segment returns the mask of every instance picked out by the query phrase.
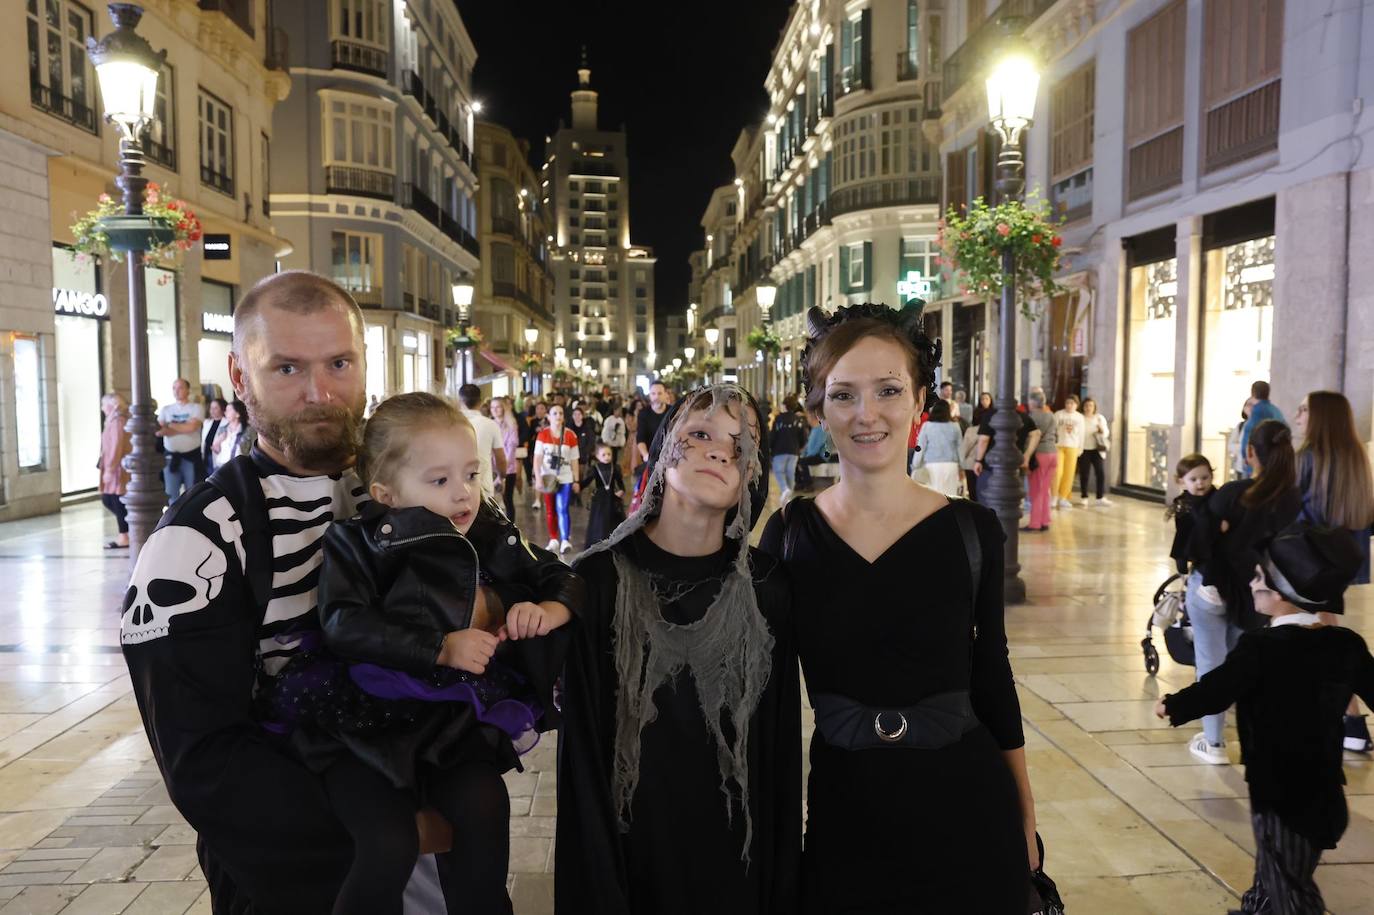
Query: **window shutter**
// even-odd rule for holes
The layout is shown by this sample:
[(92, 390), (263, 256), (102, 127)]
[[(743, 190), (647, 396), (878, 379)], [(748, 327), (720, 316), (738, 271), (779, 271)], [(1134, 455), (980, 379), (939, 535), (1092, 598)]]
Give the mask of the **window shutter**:
[(839, 285), (842, 292), (846, 294), (852, 291), (849, 282), (849, 248), (847, 244), (842, 244), (839, 249), (840, 257), (840, 281)]
[(871, 67), (872, 51), (871, 28), (871, 8), (865, 8), (862, 13), (860, 23), (861, 60), (855, 62), (859, 69), (861, 85), (865, 87), (871, 87)]
[(946, 166), (945, 170), (946, 184), (946, 195), (945, 206), (946, 210), (952, 207), (957, 211), (963, 210), (968, 202), (966, 179), (966, 150), (960, 150), (946, 155)]
[(822, 59), (821, 82), (823, 96), (822, 103), (822, 114), (829, 115), (831, 110), (831, 101), (834, 97), (833, 81), (834, 67), (834, 47), (833, 42), (826, 46), (825, 53)]
[(873, 270), (872, 241), (865, 241), (863, 249), (863, 261), (864, 265), (863, 288), (864, 292), (873, 290), (873, 281), (872, 276)]

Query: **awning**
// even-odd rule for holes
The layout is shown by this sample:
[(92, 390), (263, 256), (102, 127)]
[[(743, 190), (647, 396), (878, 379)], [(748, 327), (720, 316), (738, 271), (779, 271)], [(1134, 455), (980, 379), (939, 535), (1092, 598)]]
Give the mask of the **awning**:
[(499, 372), (503, 372), (515, 375), (519, 375), (520, 371), (507, 363), (495, 354), (488, 350), (479, 350), (479, 355), (488, 362)]

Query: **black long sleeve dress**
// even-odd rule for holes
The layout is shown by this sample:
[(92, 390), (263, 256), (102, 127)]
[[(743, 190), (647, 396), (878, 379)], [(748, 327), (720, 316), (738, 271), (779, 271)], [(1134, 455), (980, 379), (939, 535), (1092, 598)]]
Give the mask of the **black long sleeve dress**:
[[(770, 677), (751, 722), (748, 764), (753, 835), (748, 866), (741, 860), (746, 826), (736, 793), (729, 816), (721, 788), (716, 746), (707, 728), (690, 671), (653, 695), (659, 715), (641, 733), (640, 779), (631, 803), (629, 832), (619, 831), (612, 789), (618, 682), (614, 659), (614, 620), (618, 575), (610, 552), (596, 553), (574, 567), (589, 587), (586, 607), (574, 630), (566, 667), (559, 768), (554, 906), (560, 915), (766, 915), (796, 911), (801, 838), (800, 687), (789, 623), (791, 590), (773, 558), (751, 550), (758, 604), (775, 638)], [(709, 556), (685, 558), (661, 550), (641, 531), (614, 547), (680, 599), (662, 605), (666, 621), (685, 626), (703, 617), (739, 547), (736, 542)]]
[(853, 751), (829, 745), (817, 729), (811, 744), (803, 892), (807, 912), (856, 913), (968, 912), (983, 915), (1023, 915), (1027, 910), (1029, 871), (1017, 786), (1001, 752), (1024, 745), (1020, 712), (1007, 653), (1003, 614), (1003, 533), (992, 511), (970, 504), (983, 556), (977, 607), (973, 608), (970, 575), (949, 573), (970, 567), (953, 507), (944, 507), (911, 528), (871, 564), (864, 560), (831, 528), (812, 499), (796, 499), (769, 520), (759, 548), (784, 560), (793, 580), (796, 636), (805, 681), (810, 694), (835, 693), (874, 708), (904, 708), (941, 693), (967, 689), (979, 724), (951, 745), (934, 750), (892, 747)]

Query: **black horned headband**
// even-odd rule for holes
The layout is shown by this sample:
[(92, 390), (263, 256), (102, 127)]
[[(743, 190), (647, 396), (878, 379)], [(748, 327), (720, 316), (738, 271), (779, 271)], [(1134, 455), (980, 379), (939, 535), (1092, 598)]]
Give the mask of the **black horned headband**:
[(807, 393), (811, 391), (813, 383), (810, 377), (810, 361), (815, 348), (833, 330), (840, 325), (854, 320), (869, 319), (892, 325), (913, 344), (917, 352), (919, 364), (928, 381), (926, 404), (931, 403), (935, 393), (935, 371), (942, 363), (942, 340), (932, 340), (924, 332), (923, 312), (926, 302), (918, 298), (912, 298), (899, 311), (881, 303), (865, 303), (840, 307), (832, 315), (815, 305), (807, 310), (807, 344), (801, 355), (803, 382)]

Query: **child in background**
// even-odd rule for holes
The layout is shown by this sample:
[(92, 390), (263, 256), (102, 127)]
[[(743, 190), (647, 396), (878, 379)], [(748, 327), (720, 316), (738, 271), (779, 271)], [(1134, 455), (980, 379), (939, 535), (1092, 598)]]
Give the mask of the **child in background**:
[(1207, 458), (1200, 453), (1185, 455), (1176, 466), (1176, 477), (1183, 490), (1170, 504), (1165, 516), (1166, 520), (1173, 519), (1175, 526), (1175, 534), (1170, 553), (1180, 574), (1188, 574), (1188, 548), (1195, 518), (1194, 510), (1205, 501), (1215, 489), (1213, 482), (1213, 470)]
[(614, 452), (611, 445), (603, 442), (595, 447), (595, 459), (581, 482), (581, 487), (584, 491), (590, 486), (594, 487), (586, 533), (586, 542), (588, 547), (607, 538), (625, 517), (623, 505), (624, 485), (619, 468), (614, 462)]
[(1374, 660), (1361, 637), (1350, 630), (1322, 624), (1318, 612), (1328, 609), (1353, 579), (1360, 562), (1359, 550), (1346, 532), (1295, 524), (1273, 539), (1250, 584), (1256, 610), (1269, 617), (1269, 627), (1245, 633), (1225, 661), (1193, 685), (1158, 702), (1155, 714), (1176, 726), (1236, 704), (1256, 848), (1254, 883), (1242, 898), (1241, 912), (1319, 915), (1326, 910), (1314, 876), (1322, 850), (1335, 847), (1348, 822), (1341, 748), (1345, 707), (1353, 691), (1368, 703), (1374, 700)]
[(559, 725), (551, 690), (562, 664), (565, 633), (542, 639), (567, 623), (583, 601), (583, 585), (555, 556), (530, 546), (494, 504), (482, 500), (477, 439), (469, 420), (450, 402), (427, 393), (409, 393), (383, 400), (365, 427), (356, 470), (373, 498), (351, 519), (334, 523), (324, 537), (318, 596), (324, 646), (294, 657), (264, 701), (272, 730), (285, 731), (306, 765), (321, 774), (332, 806), (354, 841), (354, 858), (333, 913), (402, 913), (402, 895), (418, 855), (417, 809), (433, 807), (453, 826), (452, 851), (438, 856), (440, 879), (449, 912), (511, 913), (505, 882), (509, 853), (509, 797), (502, 777), (538, 739), (538, 732)]

